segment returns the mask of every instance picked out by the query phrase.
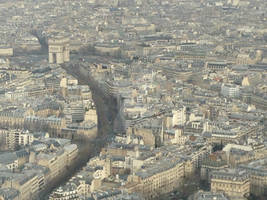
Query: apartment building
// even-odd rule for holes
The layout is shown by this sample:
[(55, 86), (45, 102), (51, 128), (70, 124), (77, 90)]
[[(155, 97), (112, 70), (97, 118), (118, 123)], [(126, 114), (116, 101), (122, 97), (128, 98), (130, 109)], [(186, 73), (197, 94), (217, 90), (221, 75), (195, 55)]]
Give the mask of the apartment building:
[(239, 86), (235, 85), (227, 84), (223, 84), (221, 87), (221, 94), (226, 97), (234, 98), (235, 97), (239, 97), (240, 95), (240, 90)]
[(136, 185), (130, 186), (132, 192), (136, 192), (141, 194), (146, 199), (151, 199), (155, 198), (161, 194), (170, 192), (181, 185), (183, 181), (185, 175), (184, 164), (180, 159), (176, 160), (172, 159), (163, 159), (158, 162), (153, 164), (154, 165), (148, 166), (143, 170), (137, 172), (133, 175), (128, 178), (129, 184), (136, 183)]
[(209, 158), (204, 161), (201, 167), (201, 179), (205, 180), (209, 180), (207, 181), (210, 182), (211, 175), (213, 171), (216, 171), (228, 168), (227, 162), (226, 161), (221, 159), (222, 158), (216, 158), (214, 159), (211, 155)]
[(37, 157), (37, 162), (38, 164), (46, 167), (49, 168), (50, 172), (50, 176), (49, 176), (52, 180), (55, 176), (56, 177), (66, 170), (67, 162), (66, 163), (67, 157), (67, 155), (63, 150), (61, 151), (50, 153), (40, 153)]
[(230, 197), (237, 197), (242, 198), (250, 194), (250, 182), (248, 173), (244, 170), (232, 169), (224, 169), (222, 170), (212, 172), (211, 179), (211, 191), (213, 192), (222, 191)]
[(47, 167), (50, 171), (49, 177), (51, 178), (51, 179), (56, 177), (64, 172), (65, 172), (66, 168), (70, 163), (74, 161), (77, 156), (78, 152), (78, 150), (77, 145), (73, 144), (69, 144), (64, 146), (63, 149), (61, 149), (54, 151), (52, 149), (54, 148), (52, 143), (52, 146), (50, 146), (51, 151), (43, 152), (39, 153), (37, 156), (37, 162), (39, 165)]
[(36, 198), (36, 196), (39, 190), (38, 177), (38, 176), (36, 173), (32, 172), (27, 172), (29, 173), (18, 174), (14, 174), (12, 179), (6, 181), (2, 186), (3, 188), (7, 188), (11, 187), (19, 191), (20, 193), (19, 199), (24, 200), (32, 199)]
[(24, 146), (29, 145), (33, 142), (34, 138), (33, 134), (29, 133), (29, 131), (17, 130), (7, 130), (9, 131), (5, 131), (6, 139), (6, 144), (9, 150), (10, 149), (14, 149), (19, 146)]
[(244, 170), (246, 170), (249, 175), (251, 186), (251, 193), (255, 194), (256, 195), (267, 195), (267, 160), (265, 157), (264, 159), (260, 159), (255, 161), (253, 161), (247, 164), (242, 164), (238, 166), (240, 168)]

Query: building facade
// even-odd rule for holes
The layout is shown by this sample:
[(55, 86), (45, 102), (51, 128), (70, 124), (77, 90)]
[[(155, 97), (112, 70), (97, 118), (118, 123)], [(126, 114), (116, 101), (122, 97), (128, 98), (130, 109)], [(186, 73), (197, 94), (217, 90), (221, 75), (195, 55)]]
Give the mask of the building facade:
[(250, 191), (250, 182), (249, 177), (245, 170), (227, 169), (226, 169), (218, 171), (214, 171), (211, 176), (211, 191), (214, 192), (222, 191), (230, 197), (235, 197), (242, 198), (245, 196), (249, 195)]

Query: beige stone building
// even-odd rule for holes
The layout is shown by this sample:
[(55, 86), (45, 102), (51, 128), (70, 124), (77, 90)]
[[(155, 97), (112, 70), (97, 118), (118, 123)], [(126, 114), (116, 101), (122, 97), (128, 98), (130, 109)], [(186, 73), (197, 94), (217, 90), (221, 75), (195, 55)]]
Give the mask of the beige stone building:
[(255, 194), (256, 195), (267, 195), (267, 160), (265, 157), (264, 159), (260, 159), (255, 161), (253, 161), (247, 164), (243, 164), (239, 166), (241, 169), (245, 169), (249, 174), (251, 185), (251, 193)]
[(42, 166), (48, 167), (50, 171), (49, 178), (47, 179), (51, 180), (54, 177), (56, 177), (66, 170), (66, 166), (67, 154), (62, 151), (57, 153), (51, 154), (53, 153), (48, 154), (42, 153), (37, 156), (37, 163)]
[(5, 125), (9, 127), (22, 127), (24, 123), (24, 120), (25, 112), (21, 111), (4, 111), (0, 112), (0, 124)]
[(16, 176), (12, 179), (5, 182), (2, 186), (4, 188), (8, 188), (12, 186), (12, 188), (16, 189), (20, 192), (19, 199), (21, 200), (25, 200), (34, 199), (38, 193), (39, 188), (38, 179), (38, 175), (34, 173), (28, 173), (26, 174), (16, 174)]
[(6, 47), (0, 46), (0, 56), (13, 56), (13, 48), (9, 47)]
[(146, 169), (140, 171), (133, 175), (128, 177), (128, 183), (125, 188), (130, 192), (136, 192), (141, 194), (146, 199), (151, 199), (155, 198), (161, 194), (167, 193), (172, 191), (180, 186), (183, 182), (185, 174), (184, 163), (180, 160), (167, 160), (167, 159), (159, 162), (150, 166)]
[(184, 130), (181, 128), (179, 128), (175, 130), (175, 135), (174, 139), (171, 140), (171, 142), (172, 144), (185, 145), (186, 141), (190, 138), (189, 137), (184, 135)]
[(244, 170), (230, 169), (223, 169), (225, 170), (221, 170), (212, 172), (211, 179), (211, 191), (214, 192), (222, 191), (227, 195), (230, 197), (236, 197), (241, 199), (245, 196), (249, 195), (250, 191), (250, 182), (248, 173)]
[[(48, 178), (47, 176), (48, 181), (49, 181), (66, 171), (68, 165), (69, 165), (76, 160), (74, 159), (77, 157), (78, 151), (77, 146), (73, 144), (68, 145), (64, 146), (64, 151), (63, 149), (53, 153), (41, 153), (37, 156), (36, 160), (39, 165), (47, 167), (50, 171)], [(53, 150), (53, 147), (49, 147), (52, 148)]]
[[(28, 109), (27, 111), (23, 110), (17, 110), (19, 109), (15, 110), (5, 110), (0, 112), (0, 123), (3, 127), (4, 126), (23, 129), (25, 125), (26, 124), (30, 126), (33, 126), (37, 124), (46, 125), (52, 129), (58, 132), (63, 128), (66, 128), (66, 122), (64, 118), (59, 118), (51, 116), (49, 117), (40, 117), (32, 115), (33, 111), (32, 109)], [(48, 113), (45, 111), (40, 115), (45, 115)], [(53, 111), (50, 112), (53, 113)]]
[(228, 168), (228, 166), (226, 161), (227, 160), (223, 158), (224, 156), (224, 154), (220, 155), (211, 155), (205, 160), (203, 162), (201, 166), (201, 179), (204, 180), (208, 180), (206, 181), (210, 182), (210, 178), (213, 171), (216, 171)]

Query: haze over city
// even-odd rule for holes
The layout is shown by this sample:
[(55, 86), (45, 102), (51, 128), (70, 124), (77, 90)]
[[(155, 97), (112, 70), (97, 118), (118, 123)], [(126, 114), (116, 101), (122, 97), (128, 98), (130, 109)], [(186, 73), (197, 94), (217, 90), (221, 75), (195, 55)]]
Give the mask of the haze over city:
[(59, 0), (0, 0), (0, 200), (183, 200), (267, 200), (267, 13), (267, 0)]

